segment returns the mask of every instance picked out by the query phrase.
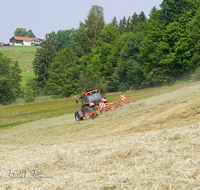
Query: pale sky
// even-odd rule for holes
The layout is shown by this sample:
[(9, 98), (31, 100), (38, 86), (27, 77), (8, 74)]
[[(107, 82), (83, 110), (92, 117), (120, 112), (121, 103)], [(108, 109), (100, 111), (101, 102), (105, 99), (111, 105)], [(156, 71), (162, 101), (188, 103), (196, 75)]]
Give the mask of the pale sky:
[(57, 32), (59, 30), (68, 30), (73, 28), (76, 29), (79, 27), (79, 21), (84, 22), (92, 6), (95, 5), (102, 6), (104, 11), (104, 17), (106, 24), (110, 23), (115, 15), (118, 22), (124, 16), (127, 18), (132, 16), (135, 11), (138, 15), (143, 10), (147, 18), (154, 5), (158, 10), (163, 0), (98, 0), (36, 0), (0, 0), (0, 8), (1, 12), (0, 21), (1, 26), (0, 33), (0, 42), (7, 43), (12, 36), (14, 36), (14, 31), (18, 28), (24, 28), (28, 31), (30, 28), (37, 38), (44, 38), (46, 33), (49, 33), (53, 31)]

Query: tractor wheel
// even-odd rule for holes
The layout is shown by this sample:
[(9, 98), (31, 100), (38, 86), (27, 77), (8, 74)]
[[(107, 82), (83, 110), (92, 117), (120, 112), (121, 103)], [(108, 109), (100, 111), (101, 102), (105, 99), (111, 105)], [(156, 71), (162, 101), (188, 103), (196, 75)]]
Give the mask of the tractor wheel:
[(92, 116), (88, 113), (95, 111), (95, 108), (94, 107), (86, 106), (83, 108), (83, 113), (87, 119), (91, 118), (94, 119), (94, 117), (90, 117)]
[(80, 116), (77, 110), (75, 113), (75, 119), (76, 121), (80, 121), (83, 120), (83, 117)]

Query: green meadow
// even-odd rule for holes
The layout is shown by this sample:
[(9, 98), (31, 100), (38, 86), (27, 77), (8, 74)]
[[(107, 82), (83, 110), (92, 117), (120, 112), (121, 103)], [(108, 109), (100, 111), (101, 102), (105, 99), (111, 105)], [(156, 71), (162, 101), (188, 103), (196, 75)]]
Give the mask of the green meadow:
[(35, 77), (35, 75), (33, 71), (29, 72), (24, 72), (20, 74), (22, 76), (21, 80), (22, 78), (21, 85), (23, 87), (25, 87), (27, 81), (30, 79)]
[[(19, 99), (13, 104), (5, 106), (0, 105), (0, 127), (4, 127), (15, 126), (19, 124), (26, 123), (31, 121), (43, 119), (48, 118), (61, 116), (65, 114), (74, 114), (77, 109), (80, 109), (82, 103), (76, 104), (74, 99), (79, 96), (75, 96), (68, 98), (58, 99), (54, 99), (49, 96), (42, 96), (40, 97), (36, 97), (34, 103), (25, 103), (25, 99)], [(141, 100), (168, 93), (175, 91), (181, 88), (186, 87), (193, 86), (199, 83), (181, 83), (183, 84), (178, 84), (170, 86), (165, 86), (157, 88), (151, 88), (139, 90), (123, 92), (111, 93), (106, 94), (106, 97), (109, 102), (118, 102), (121, 94), (125, 93), (127, 100), (129, 100), (137, 98), (137, 100)], [(23, 81), (29, 77), (23, 76)], [(32, 74), (30, 73), (22, 73), (25, 74)]]
[(1, 52), (6, 56), (10, 58), (15, 61), (17, 60), (19, 63), (19, 65), (23, 72), (31, 71), (32, 69), (32, 62), (33, 62), (36, 51), (39, 47), (35, 46), (12, 46), (8, 47), (0, 47), (0, 52)]
[(34, 72), (32, 68), (32, 63), (34, 59), (35, 54), (38, 47), (34, 46), (12, 46), (8, 47), (0, 47), (0, 52), (1, 52), (6, 56), (10, 58), (14, 61), (18, 61), (20, 68), (22, 71), (21, 75), (22, 77), (21, 86), (24, 87), (27, 81), (30, 79), (35, 77)]

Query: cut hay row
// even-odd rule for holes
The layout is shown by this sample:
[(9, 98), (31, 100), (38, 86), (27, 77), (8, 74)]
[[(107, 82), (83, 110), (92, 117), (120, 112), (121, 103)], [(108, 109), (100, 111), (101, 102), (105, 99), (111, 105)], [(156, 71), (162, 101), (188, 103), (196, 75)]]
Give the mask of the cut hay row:
[[(69, 189), (113, 189), (118, 188), (133, 189), (194, 189), (199, 187), (200, 181), (199, 162), (200, 164), (200, 145), (199, 141), (200, 135), (200, 124), (190, 126), (165, 130), (161, 130), (148, 132), (102, 138), (94, 140), (84, 141), (67, 142), (51, 144), (50, 142), (35, 146), (33, 145), (5, 145), (1, 147), (1, 152), (5, 153), (1, 157), (1, 162), (2, 175), (8, 175), (7, 169), (11, 169), (16, 174), (20, 171), (24, 172), (27, 171), (27, 178), (5, 178), (1, 179), (1, 187), (8, 189), (65, 189), (66, 187)], [(30, 171), (35, 169), (38, 175), (46, 176), (46, 178), (32, 178), (34, 174)]]

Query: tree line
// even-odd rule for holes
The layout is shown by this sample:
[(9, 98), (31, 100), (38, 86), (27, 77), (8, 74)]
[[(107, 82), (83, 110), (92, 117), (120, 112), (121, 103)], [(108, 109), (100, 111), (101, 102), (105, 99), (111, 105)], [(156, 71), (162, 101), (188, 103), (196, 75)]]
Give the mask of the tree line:
[(148, 19), (142, 10), (140, 14), (135, 13), (128, 18), (124, 17), (118, 22), (116, 16), (109, 24), (105, 24), (103, 9), (101, 6), (93, 5), (84, 22), (80, 22), (79, 29), (61, 30), (47, 34), (45, 40), (37, 50), (33, 64), (35, 74), (36, 78), (28, 82), (28, 85), (31, 89), (33, 96), (47, 94), (56, 97), (67, 97), (78, 93), (92, 87), (99, 88), (104, 92), (111, 92), (152, 87), (163, 85), (170, 85), (174, 83), (178, 80), (200, 80), (200, 67), (199, 63), (200, 55), (200, 39), (199, 35), (200, 29), (199, 19), (200, 15), (200, 0), (163, 0), (159, 10), (153, 7), (149, 15)]

